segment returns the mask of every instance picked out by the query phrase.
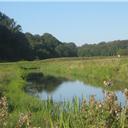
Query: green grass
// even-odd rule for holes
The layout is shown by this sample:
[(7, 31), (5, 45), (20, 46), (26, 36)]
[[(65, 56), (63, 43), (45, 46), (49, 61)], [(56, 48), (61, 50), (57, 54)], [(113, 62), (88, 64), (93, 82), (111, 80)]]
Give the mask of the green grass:
[(51, 60), (39, 62), (40, 67), (42, 72), (46, 74), (52, 74), (50, 75), (60, 76), (72, 79), (78, 79), (83, 81), (94, 86), (104, 86), (103, 83), (104, 80), (112, 79), (114, 85), (112, 89), (114, 89), (118, 90), (125, 88), (123, 87), (127, 87), (128, 83), (127, 76), (128, 78), (128, 59), (126, 58), (106, 58), (94, 59), (96, 58), (91, 59), (87, 59), (86, 61), (86, 58), (81, 60), (80, 59), (76, 60), (62, 60), (64, 59), (56, 60)]
[[(105, 108), (103, 108), (104, 112), (101, 112), (94, 107), (94, 113), (91, 109), (89, 105), (85, 105), (86, 111), (83, 112), (79, 107), (79, 102), (76, 97), (74, 104), (69, 102), (61, 103), (55, 103), (51, 100), (45, 101), (41, 101), (37, 98), (29, 95), (25, 93), (23, 89), (27, 82), (21, 77), (31, 72), (41, 72), (46, 75), (52, 75), (58, 77), (63, 77), (69, 79), (77, 79), (94, 86), (104, 87), (103, 82), (105, 80), (111, 79), (113, 82), (112, 90), (122, 90), (128, 87), (128, 57), (115, 58), (117, 57), (108, 57), (106, 58), (102, 57), (100, 58), (69, 58), (53, 59), (38, 61), (30, 61), (32, 62), (25, 61), (9, 63), (0, 63), (0, 93), (8, 98), (9, 113), (8, 122), (5, 127), (9, 128), (13, 128), (16, 126), (20, 113), (24, 113), (31, 112), (32, 114), (31, 121), (33, 126), (44, 128), (54, 127), (63, 128), (70, 128), (68, 127), (75, 128), (96, 128), (98, 125), (98, 128), (103, 128), (106, 126), (103, 126), (111, 117), (112, 121), (110, 119), (110, 124), (112, 128), (125, 128), (127, 123), (126, 112), (122, 111), (119, 118), (114, 116)], [(106, 127), (109, 128), (110, 126)]]

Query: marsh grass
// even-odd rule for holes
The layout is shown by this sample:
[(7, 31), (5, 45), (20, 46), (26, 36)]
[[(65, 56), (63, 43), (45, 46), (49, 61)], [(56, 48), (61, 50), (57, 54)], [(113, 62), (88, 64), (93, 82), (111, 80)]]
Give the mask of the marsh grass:
[[(8, 105), (6, 97), (2, 97), (0, 100), (0, 120), (2, 121), (1, 126), (1, 127), (5, 127), (28, 128), (37, 128), (41, 127), (52, 128), (79, 128), (77, 127), (83, 128), (87, 127), (88, 128), (127, 128), (128, 124), (128, 108), (127, 106), (121, 107), (118, 103), (117, 105), (117, 100), (115, 95), (113, 92), (109, 92), (106, 96), (104, 101), (102, 102), (96, 101), (94, 96), (90, 96), (90, 98), (89, 103), (86, 103), (85, 99), (80, 103), (77, 97), (75, 99), (73, 103), (69, 102), (66, 102), (62, 104), (58, 104), (54, 103), (51, 99), (48, 99), (43, 105), (42, 103), (41, 109), (37, 111), (27, 110), (22, 113), (23, 110), (18, 112), (16, 111), (12, 113), (8, 113)], [(5, 114), (4, 115), (4, 116), (1, 115)]]
[[(127, 88), (128, 82), (127, 76), (128, 76), (128, 58), (91, 58), (93, 59), (87, 58), (82, 58), (78, 59), (76, 58), (71, 60), (67, 59), (58, 59), (38, 61), (28, 62), (6, 63), (0, 64), (0, 85), (1, 97), (6, 96), (6, 102), (8, 107), (4, 110), (8, 113), (5, 119), (5, 124), (3, 120), (1, 127), (11, 128), (15, 128), (17, 125), (20, 118), (21, 113), (23, 113), (23, 117), (29, 113), (32, 115), (28, 119), (31, 123), (30, 127), (52, 128), (98, 128), (128, 128), (128, 106), (122, 107), (117, 104), (117, 100), (114, 94), (110, 92), (107, 95), (107, 96), (103, 102), (99, 102), (95, 101), (95, 97), (90, 97), (89, 105), (86, 101), (86, 98), (83, 98), (82, 104), (77, 97), (74, 100), (74, 102), (55, 103), (51, 98), (46, 101), (41, 101), (37, 98), (29, 95), (25, 93), (23, 89), (26, 84), (26, 80), (21, 77), (25, 76), (29, 73), (34, 72), (41, 72), (45, 75), (52, 75), (58, 77), (64, 77), (68, 79), (78, 79), (95, 86), (100, 86), (108, 90), (124, 90), (124, 88)], [(113, 86), (110, 88), (104, 87), (103, 81), (110, 79), (113, 81)], [(26, 125), (23, 127), (28, 127), (26, 123), (23, 123)], [(1, 107), (0, 111), (5, 108)]]

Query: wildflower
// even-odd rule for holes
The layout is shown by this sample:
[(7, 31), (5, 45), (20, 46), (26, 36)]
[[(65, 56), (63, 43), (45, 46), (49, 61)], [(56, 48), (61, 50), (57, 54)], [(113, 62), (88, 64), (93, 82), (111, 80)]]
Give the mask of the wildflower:
[(107, 86), (112, 86), (112, 80), (111, 79), (107, 81), (106, 80), (104, 81), (103, 82), (104, 85)]
[(96, 109), (101, 109), (103, 107), (103, 103), (99, 102), (97, 102), (96, 107)]
[(7, 124), (6, 121), (8, 117), (8, 106), (6, 97), (2, 97), (0, 100), (0, 126), (4, 126), (3, 125), (5, 126)]
[(106, 98), (107, 102), (112, 103), (113, 105), (114, 101), (117, 101), (117, 97), (114, 92), (107, 92), (106, 94)]
[(113, 106), (113, 111), (114, 111), (116, 116), (120, 116), (119, 115), (121, 111), (121, 106), (119, 106), (117, 101), (116, 101)]
[(124, 93), (127, 100), (128, 100), (128, 89), (126, 88), (125, 87)]
[(119, 59), (121, 57), (119, 53), (117, 56)]
[(29, 128), (31, 127), (31, 120), (30, 122), (31, 113), (26, 114), (22, 113), (21, 113), (17, 124), (16, 128), (21, 128), (23, 126), (27, 126)]

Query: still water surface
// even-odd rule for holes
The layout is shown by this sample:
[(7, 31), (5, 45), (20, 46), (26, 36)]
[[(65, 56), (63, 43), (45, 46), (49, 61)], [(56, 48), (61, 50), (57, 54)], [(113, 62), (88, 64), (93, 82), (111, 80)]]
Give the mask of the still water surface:
[[(58, 83), (57, 84), (59, 85), (55, 85), (53, 81), (53, 84), (47, 85), (42, 84), (38, 85), (35, 84), (34, 86), (30, 85), (34, 83), (32, 83), (28, 86), (27, 87), (27, 92), (28, 92), (33, 95), (38, 97), (42, 100), (46, 100), (49, 98), (47, 97), (52, 97), (53, 100), (57, 102), (62, 101), (72, 101), (76, 95), (81, 101), (83, 97), (86, 97), (86, 99), (88, 102), (90, 95), (95, 95), (96, 100), (101, 101), (103, 101), (104, 97), (105, 94), (103, 89), (99, 87), (96, 87), (88, 85), (78, 80), (75, 81), (65, 81)], [(125, 99), (124, 95), (121, 91), (117, 91), (115, 92), (119, 102), (122, 105), (126, 104), (125, 103)], [(40, 86), (42, 87), (39, 87)], [(37, 87), (39, 88), (36, 88)]]

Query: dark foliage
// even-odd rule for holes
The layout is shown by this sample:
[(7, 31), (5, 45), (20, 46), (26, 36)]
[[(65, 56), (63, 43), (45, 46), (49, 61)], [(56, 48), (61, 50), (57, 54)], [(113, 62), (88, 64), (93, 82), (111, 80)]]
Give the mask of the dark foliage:
[(28, 41), (25, 36), (22, 32), (15, 32), (15, 33), (8, 29), (6, 26), (0, 25), (0, 60), (10, 60), (14, 61), (15, 60), (28, 59), (32, 59), (33, 55), (32, 56), (32, 51)]
[(35, 58), (42, 59), (50, 58), (61, 57), (70, 57), (77, 56), (77, 48), (75, 44), (73, 43), (63, 43), (57, 39), (52, 35), (48, 33), (44, 33), (42, 36), (38, 35), (33, 35), (29, 33), (26, 33), (26, 36), (30, 43), (33, 49), (35, 56)]

